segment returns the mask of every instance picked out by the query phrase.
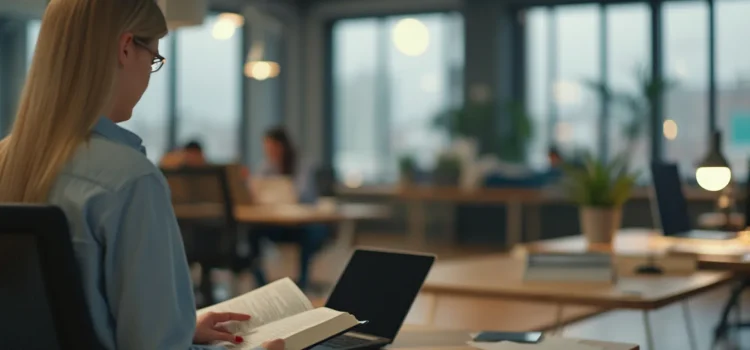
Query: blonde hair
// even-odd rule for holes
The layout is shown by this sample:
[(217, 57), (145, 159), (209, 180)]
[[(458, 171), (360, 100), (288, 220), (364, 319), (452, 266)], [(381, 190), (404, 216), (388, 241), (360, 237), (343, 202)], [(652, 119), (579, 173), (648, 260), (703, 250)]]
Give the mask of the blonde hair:
[(166, 21), (155, 0), (51, 0), (44, 15), (34, 56), (11, 134), (0, 143), (0, 202), (33, 203), (45, 203), (58, 174), (81, 144), (87, 141), (93, 127), (111, 102), (118, 63), (118, 47), (121, 34), (132, 33), (134, 37), (146, 42), (160, 39), (167, 34)]

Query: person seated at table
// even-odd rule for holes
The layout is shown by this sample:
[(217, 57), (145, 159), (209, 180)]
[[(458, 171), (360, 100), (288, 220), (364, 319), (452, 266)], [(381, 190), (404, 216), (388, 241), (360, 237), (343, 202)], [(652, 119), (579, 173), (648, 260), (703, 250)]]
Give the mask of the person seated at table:
[(182, 148), (170, 152), (165, 155), (160, 162), (160, 168), (173, 169), (183, 167), (198, 167), (208, 165), (201, 145), (199, 141), (194, 140), (189, 142)]
[[(250, 235), (251, 259), (252, 270), (258, 287), (268, 283), (263, 267), (261, 250), (263, 238), (276, 242), (296, 242), (300, 248), (299, 264), (300, 271), (297, 283), (302, 288), (306, 288), (309, 281), (309, 275), (310, 263), (315, 253), (317, 253), (330, 235), (329, 228), (324, 225), (316, 224), (296, 228), (277, 226), (268, 226), (256, 227)], [(283, 128), (277, 127), (267, 131), (264, 138), (264, 150), (266, 159), (258, 172), (250, 175), (255, 178), (282, 176), (289, 177), (294, 182), (299, 203), (308, 204), (315, 204), (318, 196), (313, 174), (309, 166), (304, 165), (300, 160), (289, 136)]]

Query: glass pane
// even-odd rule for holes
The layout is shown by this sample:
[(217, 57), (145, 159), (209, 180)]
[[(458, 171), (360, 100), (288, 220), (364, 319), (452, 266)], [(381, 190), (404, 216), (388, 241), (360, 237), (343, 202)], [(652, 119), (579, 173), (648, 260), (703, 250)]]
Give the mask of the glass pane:
[(750, 12), (750, 1), (744, 0), (721, 0), (716, 3), (717, 59), (716, 63), (718, 98), (718, 112), (717, 117), (718, 127), (724, 134), (724, 152), (731, 165), (734, 180), (743, 182), (747, 180), (750, 155), (750, 58), (750, 48), (744, 43), (750, 30), (750, 23), (746, 17)]
[(527, 108), (533, 123), (533, 133), (529, 148), (529, 164), (535, 168), (543, 168), (548, 166), (547, 150), (551, 135), (550, 130), (550, 106), (549, 95), (551, 88), (549, 84), (550, 44), (549, 40), (550, 12), (542, 8), (534, 8), (526, 12), (527, 58), (526, 86)]
[(377, 48), (379, 24), (377, 19), (370, 19), (343, 20), (336, 23), (333, 29), (333, 86), (334, 100), (333, 113), (335, 142), (334, 147), (334, 161), (338, 175), (351, 178), (363, 177), (369, 181), (374, 181), (379, 175), (379, 164), (377, 164), (377, 153), (376, 126), (378, 122), (376, 104), (376, 88)]
[(455, 108), (461, 105), (463, 101), (462, 79), (463, 67), (462, 17), (457, 14), (432, 14), (428, 15), (390, 17), (386, 22), (388, 36), (397, 35), (399, 24), (412, 19), (416, 19), (425, 25), (429, 34), (429, 46), (421, 56), (415, 57), (407, 55), (396, 45), (388, 45), (387, 69), (388, 85), (388, 94), (390, 125), (389, 137), (392, 147), (383, 156), (381, 163), (390, 181), (397, 177), (397, 163), (393, 160), (405, 154), (414, 155), (421, 168), (428, 169), (434, 167), (437, 153), (449, 145), (448, 135), (432, 126), (435, 116), (449, 108)]
[[(147, 151), (148, 158), (153, 162), (158, 162), (168, 147), (168, 135), (169, 113), (168, 106), (169, 90), (169, 67), (165, 65), (160, 71), (151, 75), (150, 78), (149, 86), (141, 99), (134, 109), (132, 118), (128, 121), (120, 123), (121, 126), (132, 131), (142, 138)], [(175, 63), (168, 60), (173, 57), (170, 48), (170, 41), (174, 39), (170, 36), (161, 40), (159, 50), (162, 56), (168, 57), (167, 65)]]
[(682, 176), (694, 178), (696, 162), (707, 153), (708, 143), (708, 96), (707, 92), (708, 82), (708, 49), (707, 45), (708, 21), (707, 6), (705, 2), (669, 2), (664, 5), (664, 77), (675, 80), (677, 85), (666, 94), (664, 115), (666, 128), (665, 142), (666, 158), (670, 161), (678, 162)]
[[(645, 93), (641, 87), (639, 74), (650, 71), (650, 38), (651, 34), (650, 15), (650, 8), (645, 4), (612, 5), (607, 7), (608, 39), (607, 37), (608, 79), (609, 87), (618, 96), (636, 98), (641, 101), (647, 101)], [(610, 156), (614, 156), (623, 152), (630, 154), (632, 167), (647, 173), (650, 160), (650, 141), (647, 115), (629, 108), (625, 103), (615, 100), (610, 103), (609, 139), (608, 150)]]
[(27, 24), (27, 71), (30, 66), (36, 47), (37, 40), (39, 35), (41, 24), (41, 20), (30, 20)]
[(597, 130), (600, 113), (600, 99), (596, 92), (585, 87), (585, 81), (598, 80), (600, 73), (600, 42), (599, 38), (600, 30), (599, 5), (581, 5), (558, 7), (556, 11), (557, 15), (558, 51), (558, 79), (553, 87), (556, 105), (558, 109), (559, 119), (554, 131), (556, 143), (562, 148), (568, 151), (579, 150), (586, 150), (596, 154), (597, 150), (597, 138), (600, 134)]
[(239, 161), (239, 149), (238, 138), (240, 133), (242, 68), (242, 37), (241, 30), (237, 30), (229, 39), (216, 39), (213, 34), (213, 29), (219, 16), (209, 16), (202, 26), (179, 29), (177, 33), (177, 88), (178, 96), (177, 109), (178, 121), (177, 137), (178, 145), (183, 145), (193, 140), (199, 141), (202, 145), (208, 161), (215, 163), (225, 163)]
[(335, 159), (336, 170), (346, 178), (360, 178), (367, 182), (394, 182), (397, 178), (397, 158), (403, 155), (414, 155), (421, 167), (431, 168), (439, 151), (448, 145), (448, 136), (432, 127), (432, 122), (438, 113), (461, 104), (463, 99), (463, 23), (461, 14), (450, 13), (343, 20), (336, 23), (333, 30), (334, 54), (333, 60)]

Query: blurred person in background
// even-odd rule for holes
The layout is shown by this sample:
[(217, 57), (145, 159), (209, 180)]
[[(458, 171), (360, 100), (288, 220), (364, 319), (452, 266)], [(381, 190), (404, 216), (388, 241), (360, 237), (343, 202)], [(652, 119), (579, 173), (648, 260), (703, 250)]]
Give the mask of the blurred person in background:
[[(316, 203), (318, 196), (314, 174), (310, 166), (301, 161), (297, 152), (287, 132), (281, 127), (271, 128), (266, 132), (263, 143), (264, 147), (265, 159), (258, 172), (252, 174), (252, 178), (275, 177), (282, 176), (287, 177), (292, 181), (297, 192), (298, 203), (311, 204)], [(250, 242), (252, 265), (252, 270), (258, 287), (268, 283), (263, 266), (261, 252), (262, 239), (267, 239), (274, 242), (293, 242), (298, 244), (300, 248), (298, 285), (303, 289), (308, 287), (310, 264), (315, 254), (319, 251), (330, 236), (330, 228), (325, 225), (315, 224), (301, 227), (266, 226), (256, 227), (250, 235)]]
[(201, 142), (194, 140), (187, 143), (184, 147), (165, 154), (160, 163), (160, 168), (173, 169), (183, 167), (198, 167), (207, 165)]

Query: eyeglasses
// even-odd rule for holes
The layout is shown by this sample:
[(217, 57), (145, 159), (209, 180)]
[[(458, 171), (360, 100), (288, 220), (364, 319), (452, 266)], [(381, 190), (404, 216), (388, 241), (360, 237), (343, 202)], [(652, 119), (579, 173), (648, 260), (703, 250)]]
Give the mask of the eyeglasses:
[(146, 45), (143, 41), (134, 38), (133, 42), (137, 45), (141, 47), (146, 50), (154, 56), (152, 62), (152, 73), (158, 72), (164, 65), (167, 59), (154, 51)]

